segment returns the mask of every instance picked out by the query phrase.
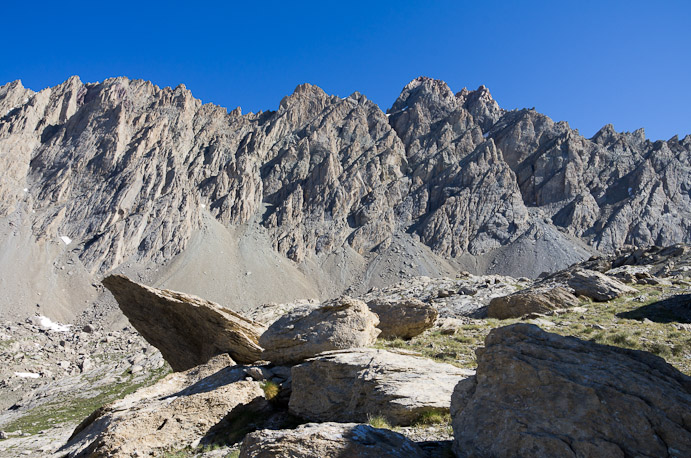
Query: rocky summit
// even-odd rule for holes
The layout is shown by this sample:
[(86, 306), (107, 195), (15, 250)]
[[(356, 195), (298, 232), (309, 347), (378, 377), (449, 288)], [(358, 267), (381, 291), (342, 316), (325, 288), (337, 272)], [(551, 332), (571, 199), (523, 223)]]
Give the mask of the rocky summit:
[(642, 131), (619, 133), (607, 125), (590, 139), (534, 110), (503, 110), (485, 86), (455, 93), (442, 81), (421, 77), (410, 82), (386, 111), (357, 92), (341, 98), (310, 84), (300, 85), (273, 110), (251, 114), (199, 102), (184, 86), (162, 89), (149, 82), (118, 77), (91, 84), (76, 77), (36, 93), (16, 81), (0, 88), (0, 456), (120, 457), (143, 456), (208, 457), (298, 457), (685, 456), (691, 455), (691, 138), (648, 141)]
[(534, 277), (587, 258), (594, 252), (610, 253), (627, 245), (649, 246), (691, 241), (691, 137), (650, 142), (642, 132), (617, 133), (608, 125), (589, 140), (568, 126), (529, 109), (504, 111), (485, 87), (455, 93), (442, 81), (419, 77), (408, 84), (386, 113), (360, 93), (335, 97), (310, 84), (300, 85), (272, 111), (245, 114), (198, 101), (184, 86), (162, 89), (146, 81), (115, 78), (98, 83), (84, 83), (76, 76), (57, 86), (34, 92), (17, 81), (0, 86), (0, 203), (2, 316), (26, 315), (37, 306), (49, 309), (54, 319), (71, 319), (87, 305), (107, 297), (93, 284), (114, 270), (158, 286), (198, 294), (236, 309), (307, 297), (330, 299), (348, 290), (360, 293), (416, 275), (448, 275), (461, 268), (478, 273), (495, 273)]

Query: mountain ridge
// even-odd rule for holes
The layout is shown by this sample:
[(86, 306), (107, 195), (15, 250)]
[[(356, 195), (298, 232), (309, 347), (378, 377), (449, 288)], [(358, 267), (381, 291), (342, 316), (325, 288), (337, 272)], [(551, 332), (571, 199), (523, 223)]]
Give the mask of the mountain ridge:
[[(196, 99), (184, 86), (161, 89), (149, 82), (121, 77), (85, 84), (76, 76), (58, 86), (33, 93), (16, 80), (0, 89), (0, 164), (6, 171), (0, 183), (0, 219), (8, 224), (14, 219), (36, 246), (64, 243), (84, 271), (79, 274), (88, 286), (109, 271), (127, 269), (156, 283), (165, 277), (157, 272), (185, 252), (191, 239), (206, 228), (208, 215), (229, 231), (242, 226), (264, 242), (254, 248), (272, 260), (272, 251), (289, 259), (301, 283), (313, 285), (293, 292), (296, 297), (311, 291), (329, 297), (352, 287), (360, 290), (395, 282), (398, 275), (443, 275), (459, 269), (532, 276), (587, 258), (595, 251), (611, 252), (628, 245), (663, 245), (691, 241), (691, 136), (650, 143), (642, 130), (619, 134), (608, 124), (590, 139), (534, 110), (502, 110), (485, 87), (453, 93), (445, 82), (423, 77), (411, 81), (386, 113), (359, 92), (343, 98), (328, 95), (316, 85), (304, 84), (282, 99), (276, 111), (242, 114), (239, 107), (231, 111)], [(246, 278), (230, 282), (240, 289)], [(166, 277), (184, 278), (184, 270)], [(78, 302), (94, 300), (91, 293)], [(203, 277), (198, 288), (210, 285)], [(229, 286), (211, 300), (227, 294)], [(532, 257), (531, 266), (519, 265)], [(218, 268), (233, 262), (225, 259)]]

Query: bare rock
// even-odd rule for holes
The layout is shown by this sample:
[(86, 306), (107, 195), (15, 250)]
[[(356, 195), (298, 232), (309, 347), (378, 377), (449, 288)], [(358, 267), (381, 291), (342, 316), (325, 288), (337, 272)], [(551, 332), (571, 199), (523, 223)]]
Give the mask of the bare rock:
[(628, 293), (637, 293), (636, 289), (632, 288), (617, 280), (599, 272), (588, 270), (580, 269), (571, 273), (571, 277), (567, 281), (568, 286), (572, 288), (577, 295), (582, 295), (591, 298), (596, 301), (607, 301)]
[(171, 374), (152, 386), (139, 390), (123, 399), (102, 407), (94, 412), (78, 426), (62, 451), (70, 457), (105, 456), (119, 457), (161, 455), (166, 450), (186, 448), (203, 438), (211, 428), (222, 420), (233, 408), (263, 397), (264, 393), (259, 382), (242, 380), (245, 372), (239, 367), (231, 367), (235, 364), (226, 354), (214, 358), (205, 364), (186, 371)]
[(383, 350), (359, 348), (347, 351), (329, 352), (292, 368), (292, 392), (289, 403), (290, 412), (313, 421), (366, 422), (368, 415), (381, 415), (394, 425), (408, 425), (414, 422), (423, 414), (429, 412), (449, 412), (450, 397), (454, 387), (459, 381), (473, 374), (472, 371), (418, 357), (399, 354)]
[(326, 351), (359, 347), (372, 345), (381, 331), (377, 327), (379, 320), (377, 315), (370, 311), (364, 302), (346, 296), (327, 302), (316, 308), (311, 306), (297, 307), (273, 323), (260, 337), (259, 344), (264, 347), (263, 358), (276, 364), (296, 363)]
[(408, 298), (400, 300), (393, 300), (386, 298), (380, 298), (369, 301), (367, 304), (370, 310), (378, 315), (379, 319), (379, 323), (377, 327), (382, 331), (379, 337), (386, 338), (391, 338), (398, 337), (406, 339), (414, 337), (420, 334), (433, 326), (438, 315), (437, 311), (431, 304), (423, 302), (414, 298)]
[(477, 376), (458, 383), (453, 393), (451, 410), (455, 440), (454, 451), (457, 456), (532, 456), (537, 457), (570, 456), (607, 457), (618, 456), (691, 456), (691, 379), (668, 364), (664, 360), (649, 353), (602, 345), (546, 332), (533, 325), (517, 324), (492, 330), (486, 339), (484, 350), (478, 350)]
[(282, 457), (307, 458), (338, 457), (336, 456), (383, 458), (422, 458), (428, 456), (418, 445), (398, 433), (385, 429), (377, 429), (365, 424), (347, 423), (309, 423), (290, 430), (264, 430), (251, 433), (246, 436), (240, 450), (240, 457), (249, 458), (278, 458)]
[(134, 282), (122, 275), (111, 275), (103, 280), (103, 284), (113, 293), (120, 307), (131, 323), (149, 343), (159, 349), (165, 359), (175, 371), (186, 370), (204, 363), (214, 356), (227, 353), (239, 363), (251, 363), (260, 359), (262, 349), (258, 344), (259, 335), (263, 329), (261, 325), (215, 303), (194, 296), (172, 291), (153, 288)]
[(523, 290), (517, 292), (506, 296), (494, 298), (490, 301), (487, 311), (489, 318), (505, 319), (512, 318), (519, 318), (525, 315), (536, 313), (541, 314), (552, 310), (568, 308), (577, 306), (580, 303), (576, 297), (563, 287), (553, 287), (551, 288), (539, 288)]

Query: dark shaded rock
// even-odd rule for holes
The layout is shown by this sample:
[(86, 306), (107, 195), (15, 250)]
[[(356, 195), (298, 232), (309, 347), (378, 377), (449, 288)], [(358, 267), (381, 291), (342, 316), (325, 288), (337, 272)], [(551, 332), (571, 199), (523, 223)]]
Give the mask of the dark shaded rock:
[(262, 349), (257, 342), (263, 329), (261, 325), (215, 303), (187, 294), (166, 290), (160, 290), (134, 282), (122, 275), (111, 275), (103, 280), (103, 284), (111, 291), (121, 309), (131, 323), (149, 343), (159, 349), (162, 355), (175, 371), (186, 370), (206, 362), (215, 355), (227, 353), (239, 363), (251, 363), (260, 359)]
[(617, 316), (621, 318), (640, 320), (648, 319), (655, 322), (666, 323), (691, 323), (691, 294), (684, 294), (675, 296), (626, 312), (617, 313)]

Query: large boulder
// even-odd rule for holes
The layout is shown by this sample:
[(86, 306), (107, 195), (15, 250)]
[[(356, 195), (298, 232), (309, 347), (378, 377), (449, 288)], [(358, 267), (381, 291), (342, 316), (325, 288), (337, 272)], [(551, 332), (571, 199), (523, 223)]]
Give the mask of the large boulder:
[(543, 457), (566, 456), (593, 457), (656, 456), (691, 457), (691, 379), (668, 364), (662, 359), (646, 352), (618, 348), (548, 333), (533, 325), (516, 324), (492, 330), (486, 338), (484, 349), (478, 351), (477, 375), (458, 384), (453, 393), (451, 411), (453, 419), (454, 450), (458, 457), (493, 456), (522, 456)]
[(372, 345), (381, 331), (377, 327), (379, 320), (377, 315), (370, 311), (364, 302), (345, 296), (317, 307), (311, 306), (298, 307), (292, 310), (276, 321), (260, 336), (259, 343), (264, 349), (263, 358), (277, 364), (291, 364), (299, 362), (326, 351), (359, 347)]
[(505, 296), (493, 298), (490, 302), (487, 311), (488, 317), (499, 319), (519, 318), (527, 314), (536, 313), (545, 313), (557, 309), (563, 309), (577, 306), (579, 303), (578, 299), (565, 288), (556, 286), (557, 287), (539, 288), (519, 291), (515, 293)]
[(103, 456), (120, 457), (162, 455), (164, 451), (189, 447), (203, 439), (211, 429), (236, 407), (264, 398), (264, 392), (259, 381), (245, 381), (245, 373), (242, 367), (238, 366), (225, 354), (211, 359), (208, 363), (186, 371), (171, 374), (150, 387), (139, 390), (120, 400), (96, 410), (76, 428), (68, 443), (61, 451), (69, 457)]
[(579, 269), (570, 273), (570, 277), (567, 281), (568, 286), (572, 288), (577, 295), (582, 295), (590, 298), (596, 301), (607, 301), (628, 293), (637, 293), (637, 290), (611, 277), (596, 271), (584, 269)]
[(183, 371), (207, 362), (212, 356), (227, 353), (238, 363), (251, 363), (260, 359), (262, 349), (257, 342), (263, 329), (261, 325), (215, 303), (190, 295), (173, 291), (156, 289), (135, 282), (122, 275), (111, 275), (103, 280), (103, 284), (111, 291), (123, 312), (132, 324), (150, 344), (158, 348), (165, 359), (175, 371)]
[(366, 422), (371, 415), (381, 415), (394, 425), (410, 425), (427, 412), (449, 412), (451, 394), (457, 382), (475, 373), (470, 370), (458, 368), (448, 364), (437, 363), (425, 358), (399, 354), (383, 350), (362, 348), (347, 351), (329, 352), (292, 368), (292, 392), (289, 403), (290, 412), (312, 421)]
[(385, 298), (380, 298), (369, 301), (367, 304), (371, 311), (377, 314), (379, 318), (379, 324), (377, 327), (382, 331), (379, 337), (386, 338), (393, 338), (397, 337), (408, 339), (417, 336), (434, 325), (438, 315), (437, 311), (432, 304), (426, 303), (414, 298), (410, 298), (398, 300), (393, 300)]
[(310, 423), (288, 430), (262, 430), (248, 434), (243, 441), (240, 451), (240, 458), (281, 458), (285, 457), (302, 458), (344, 457), (377, 458), (422, 458), (428, 456), (418, 445), (398, 433), (385, 429), (377, 429), (365, 424), (345, 423)]

